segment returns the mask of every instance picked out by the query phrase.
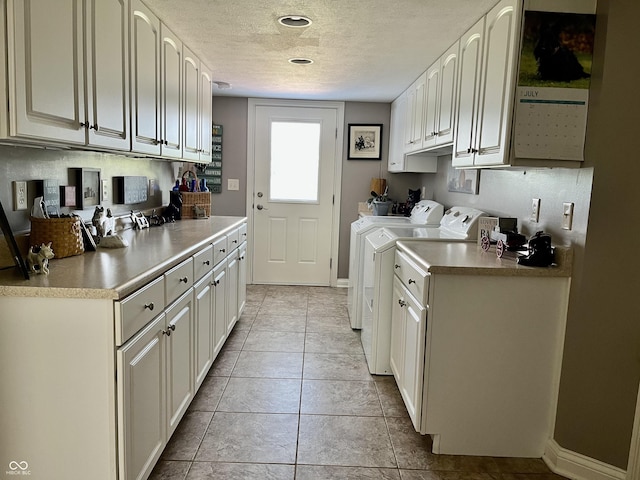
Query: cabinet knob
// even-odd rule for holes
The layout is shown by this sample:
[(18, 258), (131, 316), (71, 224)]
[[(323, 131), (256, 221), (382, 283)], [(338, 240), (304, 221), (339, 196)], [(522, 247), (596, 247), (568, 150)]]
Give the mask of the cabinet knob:
[(401, 307), (405, 307), (407, 304), (404, 300), (400, 299), (399, 298), (398, 302), (400, 306)]
[(175, 331), (176, 327), (175, 324), (172, 324), (167, 327), (172, 331)]
[(188, 283), (188, 279), (186, 276), (180, 279), (178, 280), (181, 282)]
[(400, 268), (401, 266), (399, 264), (395, 264), (394, 267), (396, 269)]
[(240, 260), (244, 260), (245, 257), (244, 256), (240, 256), (239, 259)]
[(468, 154), (472, 153), (472, 149), (470, 148), (467, 149), (467, 154)]
[(81, 122), (80, 125), (80, 127), (82, 127), (86, 129), (87, 128), (89, 128), (89, 123), (87, 122)]
[(220, 249), (219, 252), (221, 253), (225, 253), (226, 251), (226, 249)]
[(214, 280), (212, 283), (213, 286), (218, 286), (220, 283), (220, 281), (218, 280)]
[(167, 336), (170, 336), (171, 334), (171, 330), (163, 330), (163, 332), (162, 333)]
[(238, 240), (233, 240), (232, 243), (237, 244), (238, 242)]
[(208, 260), (204, 261), (203, 260), (203, 264), (206, 265), (210, 265), (210, 261)]
[(153, 302), (151, 302), (149, 303), (144, 305), (145, 310), (146, 309), (150, 309), (148, 310), (153, 311), (155, 307)]
[(408, 284), (413, 284), (411, 283), (415, 284), (416, 282), (415, 280), (411, 279), (409, 279), (408, 282)]
[(93, 124), (95, 125), (91, 125), (90, 124), (89, 129), (96, 130), (97, 132), (98, 128), (98, 124)]

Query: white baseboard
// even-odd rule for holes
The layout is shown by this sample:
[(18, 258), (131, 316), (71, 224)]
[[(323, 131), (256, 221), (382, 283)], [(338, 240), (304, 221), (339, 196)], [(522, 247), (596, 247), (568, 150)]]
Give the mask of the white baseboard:
[(562, 448), (555, 440), (551, 439), (547, 443), (543, 457), (544, 461), (554, 473), (576, 480), (624, 480), (626, 477), (626, 471), (597, 460), (575, 452)]
[(339, 288), (347, 288), (348, 286), (348, 278), (344, 279), (337, 279), (337, 282), (336, 287)]

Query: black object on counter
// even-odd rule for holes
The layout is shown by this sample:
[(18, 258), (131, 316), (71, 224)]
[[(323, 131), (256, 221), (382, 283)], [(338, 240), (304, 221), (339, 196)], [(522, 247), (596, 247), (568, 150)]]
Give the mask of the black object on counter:
[(547, 267), (554, 263), (554, 253), (551, 244), (551, 235), (539, 231), (529, 239), (528, 245), (529, 255), (518, 257), (518, 263), (527, 266)]

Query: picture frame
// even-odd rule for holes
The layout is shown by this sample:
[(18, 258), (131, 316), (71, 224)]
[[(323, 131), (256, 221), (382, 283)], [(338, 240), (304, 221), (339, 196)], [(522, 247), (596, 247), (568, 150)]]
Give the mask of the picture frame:
[(348, 140), (349, 144), (348, 153), (348, 160), (381, 160), (382, 130), (383, 124), (348, 124)]
[(101, 201), (101, 170), (88, 168), (72, 168), (72, 177), (75, 182), (76, 190), (76, 208), (81, 209), (86, 209), (100, 205)]
[(476, 195), (479, 191), (479, 169), (457, 169), (450, 165), (449, 165), (447, 181), (447, 187), (449, 192), (453, 192)]
[(0, 227), (16, 266), (25, 280), (29, 280), (29, 272), (28, 267), (19, 249), (6, 215), (5, 211), (1, 202), (0, 203)]

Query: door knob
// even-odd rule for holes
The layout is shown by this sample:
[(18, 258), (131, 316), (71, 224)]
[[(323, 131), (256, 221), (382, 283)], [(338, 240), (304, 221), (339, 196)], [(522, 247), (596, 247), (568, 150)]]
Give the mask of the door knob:
[(267, 208), (266, 208), (261, 204), (259, 204), (255, 207), (259, 210), (267, 210)]

